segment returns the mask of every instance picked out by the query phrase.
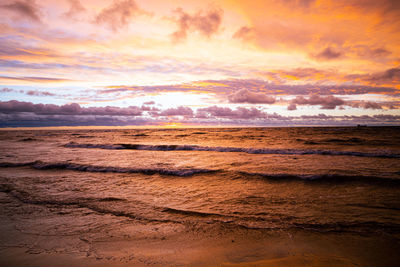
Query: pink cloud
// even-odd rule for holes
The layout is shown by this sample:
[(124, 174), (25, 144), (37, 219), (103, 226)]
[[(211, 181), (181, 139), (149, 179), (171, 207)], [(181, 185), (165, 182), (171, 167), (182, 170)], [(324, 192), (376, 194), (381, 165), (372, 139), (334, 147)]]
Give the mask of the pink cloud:
[(174, 41), (180, 41), (186, 39), (188, 31), (198, 32), (204, 36), (209, 37), (213, 34), (217, 32), (221, 23), (222, 19), (223, 12), (221, 9), (215, 8), (209, 10), (205, 13), (201, 11), (194, 15), (191, 15), (185, 12), (181, 7), (175, 10), (179, 17), (177, 20), (178, 26), (178, 30), (171, 34)]
[(14, 100), (4, 102), (0, 102), (0, 113), (15, 113), (28, 112), (38, 114), (61, 115), (99, 115), (122, 116), (138, 116), (142, 115), (142, 110), (138, 107), (132, 106), (125, 108), (106, 106), (108, 107), (91, 107), (85, 108), (76, 103), (66, 104), (61, 106), (52, 104), (34, 104), (30, 102), (22, 102)]
[(0, 5), (0, 8), (8, 10), (15, 13), (16, 14), (20, 15), (22, 18), (26, 18), (33, 21), (40, 22), (41, 18), (40, 17), (41, 14), (39, 6), (36, 4), (34, 0), (29, 0), (21, 1), (23, 0), (19, 1), (14, 1), (7, 4)]
[[(338, 106), (344, 105), (345, 101), (339, 98), (330, 95), (325, 97), (322, 97), (317, 95), (313, 95), (308, 98), (309, 99), (302, 97), (304, 96), (297, 96), (295, 99), (291, 100), (291, 104), (298, 105), (320, 105), (322, 110), (323, 109), (334, 109)], [(292, 109), (296, 106), (291, 106)]]
[(170, 108), (163, 111), (159, 113), (156, 113), (156, 115), (161, 116), (193, 116), (193, 111), (192, 109), (187, 107), (180, 106), (176, 108)]
[(107, 24), (113, 31), (117, 31), (118, 29), (127, 25), (132, 17), (139, 12), (139, 8), (134, 0), (115, 0), (111, 5), (103, 9), (95, 18), (95, 22), (99, 24)]
[(275, 103), (275, 98), (269, 96), (264, 93), (254, 92), (249, 91), (245, 89), (242, 89), (232, 94), (228, 97), (230, 103), (240, 103), (261, 104), (271, 104)]

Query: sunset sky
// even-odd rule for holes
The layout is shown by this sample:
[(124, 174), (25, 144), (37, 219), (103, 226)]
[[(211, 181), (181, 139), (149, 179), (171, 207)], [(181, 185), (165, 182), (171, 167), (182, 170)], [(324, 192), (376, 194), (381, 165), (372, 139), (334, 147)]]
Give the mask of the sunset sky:
[(0, 127), (31, 126), (150, 125), (221, 126), (338, 125), (400, 125), (400, 1), (396, 0), (221, 0), (215, 1), (137, 0), (1, 0), (0, 5)]

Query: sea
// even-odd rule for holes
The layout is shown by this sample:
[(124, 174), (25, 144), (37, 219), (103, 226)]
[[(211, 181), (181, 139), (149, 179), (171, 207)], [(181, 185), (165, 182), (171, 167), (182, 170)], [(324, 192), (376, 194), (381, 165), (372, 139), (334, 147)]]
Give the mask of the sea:
[(217, 266), (300, 256), (307, 259), (352, 266), (394, 266), (400, 263), (400, 127), (364, 127), (214, 128), (114, 129), (0, 130), (0, 265), (19, 260), (11, 256), (16, 251), (41, 263), (53, 255), (92, 260), (92, 263), (164, 266)]

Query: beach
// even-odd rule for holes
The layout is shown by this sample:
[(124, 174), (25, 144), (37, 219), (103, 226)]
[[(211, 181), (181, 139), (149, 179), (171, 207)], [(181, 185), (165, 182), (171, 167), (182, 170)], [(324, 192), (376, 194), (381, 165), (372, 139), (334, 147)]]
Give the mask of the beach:
[(323, 127), (319, 128), (226, 128), (204, 129), (70, 130), (0, 131), (0, 210), (0, 266), (394, 266), (399, 262), (400, 172), (398, 165), (400, 155), (399, 132), (397, 127)]

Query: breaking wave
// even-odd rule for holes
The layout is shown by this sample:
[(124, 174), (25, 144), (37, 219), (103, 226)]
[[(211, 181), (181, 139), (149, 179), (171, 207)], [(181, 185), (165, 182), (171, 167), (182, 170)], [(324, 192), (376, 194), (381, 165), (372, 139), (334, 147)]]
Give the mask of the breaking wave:
[(117, 173), (138, 173), (146, 175), (152, 175), (156, 174), (163, 175), (183, 177), (192, 176), (198, 174), (207, 174), (218, 173), (225, 174), (233, 179), (240, 178), (260, 178), (272, 181), (280, 182), (291, 181), (300, 181), (318, 183), (341, 183), (356, 182), (387, 186), (400, 186), (400, 179), (385, 177), (358, 175), (326, 174), (299, 174), (277, 173), (264, 173), (240, 171), (219, 170), (195, 168), (165, 169), (167, 168), (132, 168), (124, 167), (102, 166), (64, 162), (58, 162), (48, 163), (40, 161), (36, 161), (32, 162), (20, 163), (4, 162), (0, 162), (0, 167), (5, 168), (30, 167), (37, 170), (50, 170), (54, 169), (63, 170), (70, 170), (84, 172)]
[(88, 165), (72, 163), (65, 162), (55, 163), (47, 163), (39, 161), (23, 163), (12, 163), (4, 162), (0, 163), (0, 167), (22, 167), (29, 166), (35, 169), (40, 170), (60, 169), (63, 170), (72, 170), (86, 172), (101, 172), (108, 173), (106, 172), (117, 173), (138, 173), (148, 175), (158, 174), (163, 175), (180, 176), (184, 177), (202, 173), (206, 173), (215, 172), (214, 170), (190, 168), (176, 169), (152, 168), (134, 168), (118, 167), (104, 166)]
[(220, 147), (214, 147), (191, 145), (156, 145), (134, 144), (82, 144), (71, 142), (65, 145), (65, 147), (70, 148), (86, 148), (109, 149), (113, 149), (117, 150), (122, 149), (156, 151), (202, 151), (225, 152), (239, 152), (251, 154), (269, 154), (292, 155), (320, 155), (343, 156), (371, 157), (390, 158), (400, 158), (400, 154), (385, 151), (379, 152), (366, 152), (348, 151), (326, 150), (300, 149), (279, 149), (257, 148)]

